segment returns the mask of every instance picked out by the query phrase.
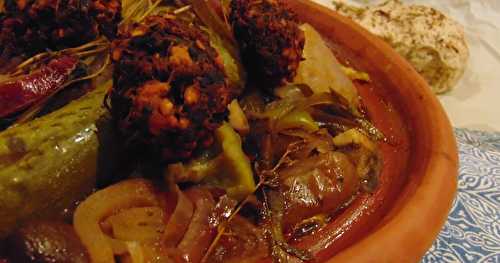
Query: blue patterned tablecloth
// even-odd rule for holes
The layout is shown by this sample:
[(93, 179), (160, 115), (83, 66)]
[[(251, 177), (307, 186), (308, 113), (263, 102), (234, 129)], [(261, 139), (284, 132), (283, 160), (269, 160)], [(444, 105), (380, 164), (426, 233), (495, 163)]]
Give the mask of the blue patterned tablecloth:
[(439, 236), (422, 261), (423, 263), (448, 262), (500, 263), (500, 133), (490, 133), (457, 129), (455, 131), (459, 148), (460, 160), (459, 190), (447, 222)]

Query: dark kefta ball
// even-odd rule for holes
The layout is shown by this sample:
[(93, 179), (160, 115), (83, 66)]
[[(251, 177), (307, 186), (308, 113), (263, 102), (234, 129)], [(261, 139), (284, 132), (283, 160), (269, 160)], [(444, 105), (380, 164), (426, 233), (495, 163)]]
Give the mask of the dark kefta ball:
[(186, 160), (192, 157), (195, 153), (212, 145), (214, 130), (218, 128), (227, 116), (227, 106), (236, 95), (228, 84), (222, 61), (218, 53), (210, 44), (208, 36), (197, 27), (168, 17), (150, 16), (143, 23), (133, 25), (119, 34), (118, 38), (112, 44), (112, 60), (114, 64), (114, 85), (110, 95), (111, 101), (111, 113), (127, 142), (133, 145), (140, 145), (156, 156), (161, 156), (161, 162), (171, 162)]
[(81, 45), (96, 39), (100, 34), (112, 38), (116, 33), (118, 24), (121, 19), (121, 0), (115, 0), (5, 0), (5, 12), (0, 22), (0, 57), (3, 63), (16, 56), (27, 57), (49, 50), (53, 51)]
[(301, 60), (305, 41), (304, 34), (299, 27), (299, 23), (295, 14), (290, 11), (281, 0), (233, 0), (231, 3), (231, 12), (230, 17), (235, 37), (239, 45), (243, 61), (252, 78), (257, 78), (256, 82), (267, 83), (271, 87), (293, 79), (295, 75)]

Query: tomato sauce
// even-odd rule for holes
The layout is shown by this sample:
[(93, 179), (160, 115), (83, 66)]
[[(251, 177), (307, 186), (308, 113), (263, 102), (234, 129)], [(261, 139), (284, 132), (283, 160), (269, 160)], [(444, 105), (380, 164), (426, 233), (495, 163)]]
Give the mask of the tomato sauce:
[[(385, 136), (387, 140), (378, 144), (383, 163), (377, 189), (372, 193), (360, 193), (347, 208), (342, 211), (325, 227), (313, 234), (302, 238), (293, 245), (301, 248), (307, 248), (313, 253), (318, 261), (325, 261), (370, 233), (379, 225), (383, 224), (383, 219), (393, 205), (405, 182), (410, 154), (410, 130), (406, 125), (396, 105), (392, 103), (390, 94), (384, 89), (384, 80), (370, 74), (372, 82), (366, 83), (355, 83), (366, 113), (373, 123)], [(360, 70), (366, 70), (369, 74), (369, 65), (363, 65), (362, 60), (352, 55), (347, 51), (337, 46), (331, 45), (335, 54), (344, 65), (349, 65)]]

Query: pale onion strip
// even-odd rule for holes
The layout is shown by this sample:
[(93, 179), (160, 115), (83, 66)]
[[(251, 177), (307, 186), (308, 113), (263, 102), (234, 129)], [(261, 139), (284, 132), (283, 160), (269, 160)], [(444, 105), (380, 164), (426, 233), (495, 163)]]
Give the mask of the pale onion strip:
[(215, 207), (215, 202), (212, 198), (211, 194), (205, 190), (199, 189), (190, 189), (187, 194), (191, 200), (195, 203), (195, 211), (188, 228), (182, 240), (177, 247), (182, 256), (181, 256), (185, 261), (192, 262), (200, 262), (210, 245), (216, 234), (216, 229), (209, 224), (209, 219)]
[(108, 237), (103, 233), (100, 224), (101, 221), (122, 209), (134, 207), (151, 206), (158, 206), (158, 201), (151, 183), (142, 179), (134, 179), (132, 180), (124, 181), (94, 193), (78, 206), (74, 214), (74, 228), (89, 253), (92, 262), (97, 263), (106, 263), (115, 262), (113, 249), (111, 245), (108, 241)]
[(118, 255), (121, 256), (126, 254), (129, 253), (126, 242), (109, 237), (106, 236), (107, 240), (111, 247), (114, 255)]
[(174, 190), (177, 196), (177, 203), (175, 208), (165, 228), (163, 239), (163, 244), (169, 247), (175, 247), (182, 239), (188, 227), (194, 212), (194, 208), (193, 204), (185, 195), (179, 188), (176, 184)]
[(145, 263), (144, 254), (140, 243), (136, 242), (126, 242), (129, 253), (131, 260), (132, 263)]
[(135, 241), (145, 243), (161, 239), (165, 226), (165, 220), (164, 209), (160, 207), (135, 207), (128, 209), (122, 210), (118, 213), (107, 218), (101, 225), (102, 228), (103, 224), (109, 225), (110, 232), (115, 239), (127, 241)]

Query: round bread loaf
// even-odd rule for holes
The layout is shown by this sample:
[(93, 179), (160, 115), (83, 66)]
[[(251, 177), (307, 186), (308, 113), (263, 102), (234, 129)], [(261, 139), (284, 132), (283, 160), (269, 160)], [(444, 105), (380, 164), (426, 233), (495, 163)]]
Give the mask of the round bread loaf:
[(398, 0), (388, 0), (379, 5), (359, 8), (347, 5), (343, 1), (335, 0), (334, 5), (341, 14), (349, 17), (390, 44), (393, 48), (410, 62), (414, 67), (428, 82), (435, 93), (443, 93), (452, 89), (464, 73), (469, 57), (469, 51), (462, 26), (436, 9), (427, 6), (417, 5), (407, 5)]

